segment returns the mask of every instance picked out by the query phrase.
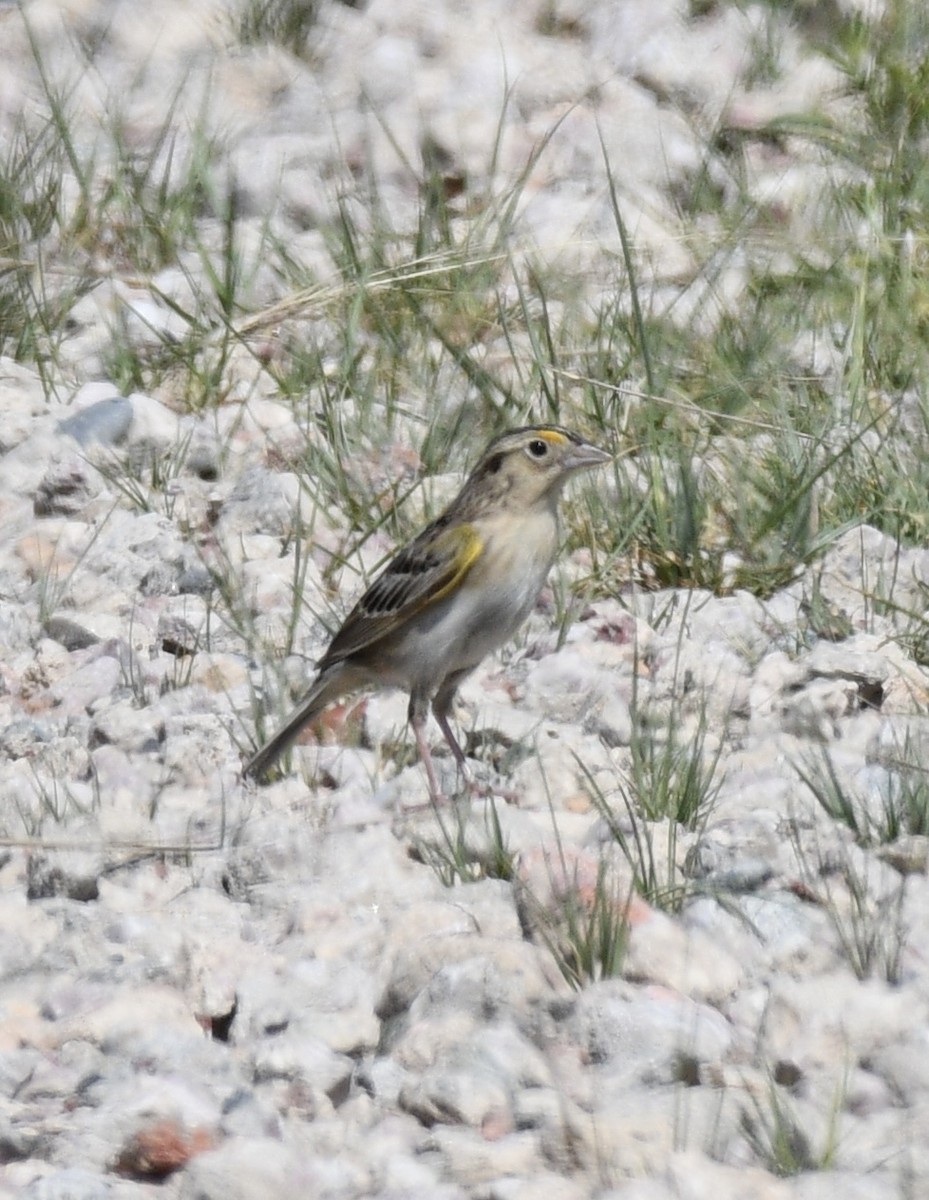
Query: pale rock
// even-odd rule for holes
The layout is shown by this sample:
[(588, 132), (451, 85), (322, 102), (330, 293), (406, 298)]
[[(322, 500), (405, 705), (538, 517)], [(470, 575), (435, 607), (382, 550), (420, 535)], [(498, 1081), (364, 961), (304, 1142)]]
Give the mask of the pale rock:
[(896, 1200), (899, 1195), (899, 1182), (893, 1169), (881, 1171), (879, 1159), (863, 1175), (851, 1170), (825, 1170), (812, 1172), (798, 1179), (791, 1192), (791, 1200), (833, 1200), (840, 1195), (845, 1200)]
[(460, 1007), (473, 1014), (504, 1010), (510, 1006), (538, 1000), (549, 992), (549, 986), (536, 949), (521, 941), (488, 938), (469, 932), (467, 925), (458, 933), (434, 934), (426, 940), (399, 948), (389, 961), (389, 971), (376, 1011), (383, 1020), (407, 1011), (422, 996), (419, 1007)]
[(61, 1022), (50, 1022), (43, 1034), (43, 1043), (53, 1047), (75, 1038), (87, 1040), (111, 1054), (119, 1053), (121, 1047), (147, 1031), (156, 1022), (166, 1031), (204, 1036), (185, 998), (174, 990), (153, 985), (134, 988), (126, 987), (119, 988), (106, 1000)]
[(684, 1078), (684, 1071), (705, 1073), (725, 1058), (734, 1037), (731, 1025), (716, 1010), (659, 987), (638, 987), (616, 980), (602, 980), (587, 987), (577, 999), (568, 1027), (592, 1062), (599, 1064), (597, 1092), (602, 1100), (609, 1092), (621, 1092), (637, 1085), (666, 1085)]
[(299, 1033), (288, 1032), (269, 1038), (254, 1054), (255, 1080), (284, 1079), (297, 1083), (314, 1092), (320, 1092), (336, 1105), (342, 1102), (347, 1094), (355, 1064), (348, 1056), (336, 1053), (322, 1040)]
[(918, 593), (919, 583), (927, 578), (927, 559), (925, 550), (918, 553), (902, 551), (895, 539), (872, 526), (860, 525), (846, 531), (827, 549), (818, 579), (823, 598), (845, 613), (856, 628), (866, 628), (873, 603), (870, 597), (874, 594), (881, 594), (887, 580), (898, 580), (896, 602), (906, 609), (920, 603), (914, 594), (910, 600), (910, 589)]
[[(231, 653), (211, 653), (200, 650), (194, 657), (190, 666), (189, 683), (222, 695), (228, 695), (247, 684), (249, 676), (247, 669), (240, 657)], [(179, 673), (182, 678), (186, 676), (185, 665), (182, 658)], [(171, 661), (176, 664), (177, 660), (172, 657)]]
[(467, 1063), (458, 1066), (450, 1061), (439, 1066), (427, 1069), (420, 1074), (416, 1081), (401, 1088), (398, 1099), (401, 1110), (408, 1112), (428, 1127), (438, 1124), (463, 1125), (480, 1128), (487, 1122), (503, 1120), (512, 1129), (509, 1092), (502, 1081), (481, 1071), (478, 1065)]
[[(589, 1193), (585, 1183), (568, 1178), (559, 1172), (534, 1169), (528, 1176), (510, 1176), (495, 1182), (494, 1189), (499, 1200), (587, 1200)], [(547, 1144), (546, 1153), (551, 1154), (549, 1148)]]
[(791, 81), (785, 88), (783, 79), (766, 88), (753, 90), (752, 94), (733, 97), (722, 117), (730, 128), (745, 130), (760, 129), (783, 117), (814, 108), (825, 101), (843, 94), (843, 77), (838, 67), (822, 57), (804, 55), (801, 61), (794, 62), (787, 78)]
[[(2, 935), (2, 950), (0, 954), (0, 976), (8, 980), (25, 971), (29, 962), (37, 961), (57, 936), (57, 922), (54, 916), (40, 907), (27, 904), (24, 889), (18, 889), (16, 893), (4, 893), (0, 905), (0, 931)], [(8, 1032), (10, 1019), (15, 1009), (14, 1004), (3, 1011), (3, 1024), (0, 1028), (0, 1043), (6, 1040), (3, 1036), (4, 1026)]]
[[(741, 1200), (750, 1196), (754, 1200), (794, 1200), (796, 1182), (774, 1178), (770, 1173), (757, 1166), (736, 1165), (715, 1161), (693, 1149), (677, 1150), (670, 1156), (666, 1167), (658, 1176), (666, 1180), (673, 1196), (696, 1200), (703, 1196), (712, 1196), (721, 1200)], [(638, 1192), (633, 1192), (629, 1200), (640, 1200)], [(817, 1172), (810, 1176), (815, 1178), (821, 1173)]]
[(894, 714), (881, 721), (877, 727), (871, 731), (871, 736), (867, 745), (867, 756), (870, 761), (883, 765), (892, 770), (920, 764), (924, 761), (925, 750), (929, 745), (929, 720), (919, 712), (914, 715), (911, 711), (902, 715)]
[(127, 335), (135, 345), (153, 349), (180, 342), (189, 331), (189, 323), (174, 309), (167, 306), (146, 289), (129, 287), (117, 282), (115, 293), (118, 304), (116, 314)]
[[(265, 612), (281, 609), (288, 615), (294, 606), (302, 603), (312, 608), (322, 607), (322, 598), (326, 593), (319, 567), (314, 559), (302, 555), (298, 571), (292, 550), (286, 557), (281, 555), (279, 539), (274, 539), (268, 548), (274, 552), (242, 563), (240, 581), (245, 596), (254, 611)], [(258, 549), (257, 539), (253, 539), (249, 550)]]
[(784, 694), (796, 690), (806, 678), (805, 670), (781, 651), (774, 651), (764, 657), (754, 671), (748, 697), (750, 709), (750, 729), (758, 734), (767, 733), (779, 726)]
[(5, 458), (9, 451), (32, 436), (37, 418), (41, 417), (47, 412), (48, 404), (41, 381), (37, 373), (6, 355), (0, 355), (0, 411), (4, 416), (0, 437), (0, 451)]
[[(600, 1171), (621, 1172), (625, 1176), (662, 1178), (675, 1150), (675, 1133), (684, 1121), (690, 1144), (696, 1146), (714, 1145), (718, 1154), (726, 1153), (735, 1136), (732, 1113), (721, 1109), (716, 1088), (694, 1087), (681, 1092), (674, 1088), (619, 1090), (599, 1097), (588, 1120), (576, 1122), (573, 1130), (581, 1162)], [(677, 1185), (670, 1195), (681, 1195)]]
[[(687, 874), (692, 878), (709, 880), (713, 889), (738, 891), (753, 890), (773, 875), (784, 871), (793, 861), (786, 856), (779, 820), (774, 812), (755, 812), (750, 819), (741, 818), (718, 819), (715, 804), (714, 812), (698, 839), (687, 854)], [(744, 795), (740, 787), (739, 798)]]
[(890, 1081), (883, 1077), (874, 1062), (869, 1062), (867, 1069), (858, 1068), (850, 1072), (844, 1097), (844, 1107), (856, 1116), (866, 1119), (880, 1112), (893, 1109), (898, 1105), (900, 1092), (890, 1085)]
[[(289, 537), (295, 532), (301, 519), (301, 509), (304, 502), (299, 480), (294, 474), (269, 471), (260, 467), (250, 467), (241, 475), (222, 505), (219, 526), (223, 536), (231, 543), (244, 534), (265, 533), (279, 538)], [(304, 516), (299, 528), (307, 528)]]
[(627, 978), (659, 984), (701, 1001), (719, 1004), (729, 998), (742, 982), (743, 972), (741, 964), (719, 947), (714, 940), (696, 928), (688, 930), (660, 911), (651, 911), (647, 919), (632, 926), (622, 971)]
[(164, 738), (164, 725), (147, 709), (140, 709), (133, 700), (125, 700), (108, 706), (95, 712), (91, 726), (92, 744), (96, 745), (101, 743), (114, 745), (129, 753), (156, 753)]
[(180, 443), (181, 427), (177, 415), (152, 396), (137, 392), (130, 395), (129, 399), (132, 406), (133, 418), (129, 434), (128, 451), (136, 462), (160, 458)]
[(313, 1169), (297, 1146), (289, 1145), (278, 1138), (238, 1136), (228, 1139), (215, 1149), (194, 1157), (184, 1170), (185, 1184), (193, 1196), (210, 1196), (222, 1194), (228, 1200), (254, 1200), (261, 1196), (306, 1195), (315, 1194)]
[(488, 1137), (484, 1131), (437, 1124), (432, 1130), (426, 1147), (438, 1154), (443, 1164), (445, 1174), (461, 1182), (467, 1194), (498, 1179), (521, 1175), (531, 1175), (537, 1168), (541, 1155), (541, 1139), (535, 1131), (523, 1132), (507, 1132), (502, 1136)]
[(55, 707), (55, 716), (70, 716), (87, 712), (93, 704), (104, 697), (108, 697), (124, 679), (123, 670), (118, 658), (99, 647), (94, 647), (87, 651), (75, 652), (75, 666), (70, 673), (60, 678), (49, 690), (50, 698)]
[[(560, 807), (583, 799), (585, 807), (589, 807), (590, 779), (596, 786), (602, 774), (609, 780), (615, 779), (615, 768), (608, 749), (597, 732), (580, 736), (570, 725), (553, 725), (547, 726), (544, 741), (537, 743), (537, 752), (525, 759), (511, 774), (510, 781), (522, 807), (548, 811), (553, 800)], [(610, 727), (610, 742), (617, 731)]]
[[(114, 1194), (104, 1167), (97, 1171), (75, 1166), (56, 1168), (33, 1160), (29, 1163), (16, 1164), (20, 1169), (20, 1177), (25, 1176), (31, 1167), (37, 1170), (22, 1191), (10, 1192), (9, 1196), (16, 1195), (26, 1196), (33, 1200), (112, 1200)], [(9, 1181), (15, 1186), (15, 1177)]]
[[(742, 897), (740, 905), (761, 943), (760, 950), (771, 969), (786, 972), (816, 974), (834, 969), (837, 951), (835, 937), (826, 913), (814, 903), (805, 903), (783, 894), (762, 892), (756, 895)], [(794, 882), (787, 876), (788, 886)]]
[(902, 1037), (908, 1037), (924, 1004), (909, 988), (894, 988), (877, 980), (865, 980), (853, 988), (842, 974), (833, 973), (809, 979), (782, 979), (773, 987), (762, 1033), (765, 1053), (774, 1061), (787, 1060), (806, 1070), (840, 1062), (843, 1055), (858, 1063), (866, 1062)]

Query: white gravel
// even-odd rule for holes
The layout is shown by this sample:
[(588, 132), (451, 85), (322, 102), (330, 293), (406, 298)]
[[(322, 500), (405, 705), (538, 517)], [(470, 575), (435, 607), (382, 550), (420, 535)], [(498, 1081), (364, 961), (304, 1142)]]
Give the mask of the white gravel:
[[(62, 349), (69, 378), (51, 390), (37, 370), (0, 358), (0, 1196), (52, 1200), (304, 1197), (394, 1200), (890, 1200), (929, 1194), (929, 994), (927, 838), (865, 850), (817, 805), (803, 779), (827, 749), (863, 820), (880, 820), (903, 752), (926, 745), (929, 679), (866, 594), (891, 578), (900, 613), (922, 607), (929, 557), (869, 528), (851, 529), (808, 574), (764, 603), (746, 593), (625, 593), (590, 606), (558, 642), (544, 604), (519, 639), (466, 683), (459, 718), (498, 797), (437, 816), (425, 809), (422, 768), (395, 751), (409, 742), (403, 697), (371, 697), (325, 745), (297, 747), (290, 777), (258, 789), (237, 778), (258, 687), (274, 688), (232, 621), (220, 618), (210, 569), (227, 564), (264, 639), (283, 647), (288, 635), (296, 513), (302, 504), (293, 413), (247, 355), (215, 420), (180, 415), (167, 396), (117, 396), (100, 358), (114, 319), (140, 344), (183, 331), (165, 297), (186, 304), (191, 275), (164, 270), (153, 287), (105, 280), (74, 307)], [(706, 163), (700, 130), (720, 121), (747, 130), (774, 114), (835, 99), (836, 73), (785, 25), (780, 82), (746, 88), (741, 78), (760, 16), (755, 5), (720, 4), (693, 18), (683, 0), (547, 0), (542, 2), (375, 0), (356, 8), (324, 0), (312, 66), (276, 48), (233, 48), (228, 0), (139, 5), (131, 0), (34, 0), (23, 7), (50, 69), (73, 84), (71, 100), (89, 145), (117, 94), (128, 130), (144, 144), (177, 94), (178, 164), (199, 116), (222, 135), (242, 221), (273, 219), (305, 262), (335, 278), (318, 230), (334, 213), (333, 174), (369, 171), (401, 225), (419, 203), (406, 166), (429, 133), (476, 194), (495, 194), (520, 172), (542, 134), (553, 136), (527, 178), (512, 245), (578, 277), (592, 299), (608, 286), (617, 252), (603, 156), (623, 165), (619, 202), (655, 287), (673, 289), (697, 267), (677, 228), (675, 190)], [(575, 896), (591, 902), (603, 861), (624, 903), (632, 872), (590, 795), (600, 788), (626, 837), (636, 835), (622, 798), (635, 706), (718, 762), (714, 805), (693, 831), (654, 825), (658, 876), (686, 884), (688, 902), (666, 913), (633, 899), (623, 975), (571, 991), (548, 948)], [(20, 14), (0, 9), (0, 146), (17, 114), (40, 103)], [(775, 195), (798, 230), (813, 220), (821, 168), (797, 155), (790, 172), (758, 155), (746, 185), (761, 199)], [(428, 864), (455, 851), (472, 863), (491, 854), (495, 812), (517, 877), (446, 885)], [(125, 494), (112, 465), (167, 460), (181, 443), (187, 458), (151, 512)], [(324, 576), (341, 517), (318, 517), (304, 587), (319, 614), (331, 603)], [(815, 585), (852, 629), (840, 643), (815, 638), (803, 611)], [(786, 1112), (800, 1174), (778, 1179), (760, 1149)], [(326, 639), (323, 624), (307, 618), (286, 671), (295, 685)], [(249, 286), (254, 304), (275, 298), (273, 278), (259, 270)], [(372, 564), (391, 547), (383, 531), (364, 548)], [(346, 566), (337, 611), (358, 589)], [(497, 175), (487, 170), (500, 131)]]

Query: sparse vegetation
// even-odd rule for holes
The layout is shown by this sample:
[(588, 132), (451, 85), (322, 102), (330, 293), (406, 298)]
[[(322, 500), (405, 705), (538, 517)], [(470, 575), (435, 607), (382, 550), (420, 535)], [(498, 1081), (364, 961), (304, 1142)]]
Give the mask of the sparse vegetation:
[(615, 791), (610, 794), (584, 769), (593, 804), (631, 869), (634, 889), (652, 905), (677, 913), (696, 890), (685, 869), (681, 833), (701, 830), (710, 816), (721, 782), (718, 767), (723, 741), (709, 742), (706, 711), (697, 714), (696, 721), (688, 721), (677, 704), (659, 725), (638, 696), (632, 708), (633, 732), (627, 767), (618, 770)]
[(607, 864), (601, 862), (593, 889), (582, 887), (576, 878), (567, 880), (557, 891), (556, 903), (547, 907), (526, 889), (522, 889), (521, 898), (527, 920), (540, 940), (548, 947), (561, 974), (571, 988), (578, 990), (597, 980), (621, 976), (629, 935), (629, 905), (632, 893), (621, 889)]
[[(654, 292), (636, 259), (634, 233), (625, 227), (613, 167), (607, 162), (619, 254), (611, 287), (592, 313), (570, 302), (577, 286), (513, 257), (509, 245), (525, 181), (547, 142), (506, 192), (461, 215), (442, 150), (423, 141), (422, 162), (407, 164), (424, 197), (415, 229), (399, 227), (376, 192), (342, 196), (323, 235), (341, 282), (321, 287), (270, 226), (256, 229), (238, 216), (218, 143), (202, 109), (179, 138), (181, 92), (146, 146), (130, 145), (118, 111), (88, 152), (74, 138), (71, 92), (43, 69), (39, 45), (32, 43), (46, 100), (46, 119), (21, 125), (0, 161), (0, 240), (3, 349), (26, 361), (40, 358), (51, 378), (68, 311), (100, 278), (101, 254), (117, 276), (138, 278), (169, 265), (187, 279), (187, 297), (156, 293), (175, 326), (130, 327), (118, 302), (104, 359), (111, 378), (124, 389), (160, 390), (195, 412), (223, 402), (242, 348), (254, 354), (307, 427), (306, 479), (321, 502), (353, 515), (363, 539), (384, 519), (403, 521), (404, 475), (361, 481), (343, 450), (357, 463), (380, 450), (372, 434), (414, 429), (423, 471), (463, 467), (473, 443), (528, 415), (567, 421), (634, 452), (616, 466), (616, 489), (588, 490), (574, 511), (575, 530), (596, 547), (594, 588), (613, 589), (622, 563), (648, 587), (698, 586), (721, 592), (743, 587), (766, 596), (796, 576), (852, 521), (870, 521), (898, 537), (925, 535), (926, 385), (929, 369), (922, 326), (929, 296), (922, 247), (929, 203), (919, 147), (929, 121), (921, 80), (922, 19), (905, 0), (895, 0), (866, 53), (856, 18), (842, 19), (831, 51), (858, 106), (846, 129), (834, 117), (786, 121), (758, 135), (797, 137), (821, 158), (825, 184), (809, 240), (777, 235), (739, 172), (740, 143), (720, 139), (711, 167), (733, 187), (702, 192), (701, 213), (715, 220), (718, 239), (693, 240), (700, 269), (670, 304)], [(301, 52), (317, 17), (314, 4), (248, 5), (238, 33), (243, 43), (274, 40)], [(827, 383), (802, 369), (803, 345), (826, 345), (839, 374)], [(744, 265), (747, 303), (734, 312), (723, 300), (724, 275), (736, 258)], [(257, 269), (273, 274), (279, 299), (260, 311), (249, 296)], [(759, 32), (759, 72), (778, 47), (773, 17)], [(505, 378), (485, 361), (488, 346), (509, 353), (515, 373)], [(408, 397), (446, 396), (445, 404), (419, 413)], [(487, 176), (494, 173), (498, 146), (488, 148)], [(76, 196), (65, 202), (63, 176)], [(273, 327), (273, 346), (258, 342)]]
[(917, 747), (907, 736), (892, 767), (877, 774), (869, 786), (857, 785), (842, 774), (826, 751), (795, 768), (824, 811), (851, 831), (860, 847), (867, 848), (889, 844), (906, 835), (929, 835), (929, 781)]
[(492, 797), (484, 807), (483, 826), (472, 817), (469, 811), (456, 807), (445, 813), (439, 807), (434, 808), (435, 832), (431, 835), (414, 835), (412, 846), (414, 856), (433, 870), (445, 887), (490, 878), (512, 881), (515, 873), (514, 854), (508, 847), (498, 814), (495, 801)]
[(763, 1093), (748, 1088), (748, 1101), (741, 1109), (741, 1125), (743, 1133), (756, 1154), (772, 1173), (782, 1177), (791, 1177), (818, 1170), (830, 1170), (835, 1164), (840, 1134), (839, 1116), (844, 1088), (840, 1088), (834, 1096), (828, 1123), (820, 1145), (814, 1142), (803, 1115), (790, 1097), (789, 1090), (777, 1077), (777, 1071), (769, 1069)]
[[(75, 25), (75, 72), (52, 71), (23, 3), (35, 93), (0, 145), (0, 354), (28, 367), (60, 402), (96, 379), (158, 398), (185, 432), (140, 454), (81, 447), (82, 463), (107, 492), (84, 526), (62, 514), (60, 541), (20, 545), (38, 638), (68, 623), (77, 584), (96, 569), (96, 543), (113, 515), (150, 514), (203, 571), (188, 641), (160, 631), (162, 592), (137, 609), (157, 667), (131, 652), (119, 658), (118, 686), (125, 709), (148, 707), (195, 682), (209, 700), (197, 652), (237, 659), (214, 689), (236, 715), (217, 722), (216, 792), (243, 795), (225, 733), (245, 751), (272, 729), (298, 683), (295, 658), (336, 628), (348, 604), (400, 543), (434, 515), (487, 438), (527, 419), (564, 422), (618, 453), (613, 467), (574, 489), (564, 505), (569, 567), (554, 574), (542, 655), (571, 646), (574, 617), (590, 599), (626, 602), (631, 629), (616, 630), (617, 676), (633, 681), (628, 726), (610, 740), (593, 718), (582, 736), (603, 757), (593, 765), (576, 752), (570, 818), (549, 799), (555, 847), (544, 903), (525, 882), (515, 828), (531, 842), (540, 796), (461, 801), (414, 817), (408, 852), (448, 889), (500, 880), (542, 965), (531, 985), (551, 989), (518, 1033), (544, 1047), (579, 990), (624, 974), (634, 904), (683, 940), (726, 935), (740, 902), (707, 891), (725, 872), (691, 875), (690, 851), (716, 815), (732, 733), (665, 635), (696, 596), (798, 597), (777, 650), (788, 656), (865, 631), (893, 639), (912, 664), (929, 664), (928, 581), (901, 564), (908, 550), (929, 541), (929, 8), (915, 0), (887, 0), (882, 18), (848, 5), (750, 2), (754, 31), (741, 82), (776, 87), (793, 38), (829, 61), (838, 83), (828, 108), (739, 121), (661, 96), (661, 109), (699, 128), (699, 151), (676, 174), (666, 236), (683, 250), (674, 270), (651, 263), (624, 182), (601, 134), (595, 266), (582, 230), (561, 259), (525, 217), (544, 189), (537, 173), (572, 107), (508, 146), (523, 101), (517, 81), (503, 89), (496, 136), (464, 165), (429, 126), (400, 134), (364, 91), (352, 144), (335, 148), (313, 195), (244, 202), (236, 130), (212, 109), (209, 65), (165, 90), (156, 120), (109, 93), (90, 137), (80, 67), (93, 72), (100, 29)], [(918, 739), (846, 775), (826, 733), (822, 752), (778, 760), (812, 795), (813, 818), (792, 830), (799, 879), (774, 878), (767, 813), (746, 870), (761, 917), (736, 924), (794, 969), (794, 929), (778, 941), (801, 896), (842, 979), (898, 996), (910, 977), (908, 906), (920, 885), (902, 853), (929, 837), (929, 779)], [(747, 987), (731, 1005), (710, 977), (690, 997), (723, 1063), (717, 1079), (682, 1034), (679, 1066), (660, 1085), (726, 1096), (719, 1145), (783, 1178), (843, 1165), (839, 1125), (845, 1085), (806, 1122), (815, 1102), (767, 1067), (733, 1100), (730, 1066), (753, 1058), (745, 1027), (759, 1002)], [(95, 700), (75, 702), (73, 742), (47, 735), (59, 704), (37, 663), (34, 727), (9, 731), (11, 776), (3, 841), (50, 839), (57, 826), (92, 830), (110, 800), (88, 750)], [(254, 98), (301, 120), (314, 102), (280, 74), (317, 64), (322, 6), (315, 0), (243, 0), (210, 35), (270, 67)], [(259, 795), (254, 845), (242, 837), (243, 879), (218, 862), (192, 880), (160, 879), (164, 894), (216, 886), (242, 904), (271, 881), (286, 820), (329, 822), (341, 784), (322, 765), (315, 776)], [(220, 463), (242, 429), (252, 440), (254, 470), (285, 480), (273, 518), (222, 522), (230, 497), (190, 467), (193, 425), (211, 430)], [(501, 1135), (565, 1126), (562, 1166), (580, 1164), (597, 1126), (584, 1104), (552, 1105), (568, 1056), (549, 1077), (525, 1055), (534, 1103), (487, 1113), (480, 1131), (492, 1156)], [(301, 862), (301, 891), (275, 930), (234, 917), (256, 958), (298, 931), (303, 979), (321, 977), (340, 945), (315, 939), (315, 920), (338, 920), (342, 898), (317, 897), (317, 863)], [(141, 824), (185, 812), (169, 760), (144, 798), (116, 752), (112, 788)], [(861, 539), (860, 615), (833, 601), (823, 557), (852, 528)], [(342, 1097), (253, 1069), (264, 1103), (335, 1113)], [(414, 760), (408, 736), (369, 748), (358, 717), (353, 731), (374, 787)], [(187, 993), (225, 992), (225, 972), (188, 958), (178, 947)], [(535, 30), (551, 38), (578, 38), (581, 22), (554, 4), (539, 6)], [(288, 1023), (258, 1010), (272, 971), (241, 1011), (268, 1044)], [(500, 730), (500, 758), (513, 773), (543, 743)], [(224, 806), (215, 836), (180, 843), (182, 860), (229, 849)], [(382, 940), (374, 903), (351, 946), (373, 957)], [(598, 847), (575, 872), (558, 820)], [(639, 651), (637, 621), (650, 626), (673, 680)], [(515, 698), (538, 648), (526, 641), (505, 684)], [(339, 1030), (362, 1076), (374, 1044)], [(887, 557), (872, 562), (863, 537), (871, 524), (892, 543)], [(890, 1108), (900, 1097), (884, 1078), (862, 1102)], [(785, 188), (759, 181), (761, 159), (783, 163)], [(371, 1082), (372, 1101), (403, 1092), (398, 1074)], [(179, 716), (161, 744), (199, 745)], [(737, 0), (690, 0), (698, 21)], [(374, 127), (392, 170), (382, 172), (367, 140)], [(656, 603), (646, 618), (628, 597), (631, 585)], [(925, 715), (924, 679), (917, 674), (909, 699)], [(813, 827), (829, 829), (829, 853), (811, 847)], [(34, 971), (26, 930), (21, 973)], [(307, 819), (305, 794), (322, 801)], [(729, 1025), (741, 1035), (729, 1059)], [(37, 885), (29, 900), (57, 898)], [(171, 856), (171, 842), (144, 851)]]

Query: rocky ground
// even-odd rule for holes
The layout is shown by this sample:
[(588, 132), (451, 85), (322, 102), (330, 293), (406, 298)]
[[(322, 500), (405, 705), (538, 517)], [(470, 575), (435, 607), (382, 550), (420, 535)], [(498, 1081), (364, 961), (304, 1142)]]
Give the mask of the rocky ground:
[[(383, 526), (348, 554), (350, 514), (316, 501), (294, 460), (319, 431), (277, 388), (264, 354), (230, 350), (221, 405), (190, 412), (175, 371), (158, 388), (122, 396), (112, 377), (113, 323), (132, 346), (182, 334), (193, 267), (163, 266), (153, 281), (121, 270), (119, 229), (83, 247), (98, 282), (63, 313), (52, 359), (10, 352), (0, 362), (0, 1195), (69, 1200), (146, 1197), (600, 1200), (895, 1200), (929, 1193), (929, 976), (926, 830), (895, 815), (923, 811), (928, 676), (900, 618), (923, 612), (929, 556), (865, 525), (848, 529), (808, 571), (769, 597), (633, 587), (566, 606), (563, 599), (590, 571), (591, 549), (575, 542), (521, 636), (467, 681), (457, 720), (493, 797), (431, 810), (405, 725), (405, 697), (382, 695), (336, 711), (320, 737), (296, 748), (286, 776), (259, 788), (238, 778), (262, 705), (278, 713), (394, 536)], [(526, 172), (510, 246), (559, 270), (592, 300), (606, 288), (619, 250), (604, 162), (622, 165), (621, 205), (652, 288), (670, 293), (696, 269), (692, 246), (679, 236), (675, 197), (706, 161), (702, 130), (756, 127), (782, 112), (837, 99), (835, 70), (784, 21), (778, 84), (745, 82), (763, 10), (722, 4), (694, 14), (679, 2), (321, 4), (312, 57), (236, 41), (227, 3), (34, 2), (0, 11), (0, 119), (49, 111), (37, 61), (67, 92), (75, 143), (87, 155), (118, 101), (123, 134), (142, 147), (170, 118), (182, 159), (199, 119), (218, 137), (245, 233), (271, 218), (322, 287), (339, 278), (323, 230), (339, 216), (334, 177), (376, 178), (381, 202), (401, 226), (420, 202), (408, 165), (438, 146), (446, 187), (491, 194)], [(760, 141), (748, 150), (749, 183), (801, 237), (815, 222), (822, 167)], [(379, 469), (416, 472), (414, 417), (376, 436)], [(407, 498), (418, 513), (453, 491), (471, 452)], [(248, 284), (255, 311), (283, 299), (272, 271), (257, 267)], [(622, 465), (591, 484), (608, 498), (628, 482)], [(455, 378), (441, 403), (469, 406), (468, 379)], [(657, 811), (670, 795), (693, 806), (678, 822)], [(294, 651), (279, 673), (263, 653), (291, 643)], [(64, 203), (80, 203), (80, 186), (66, 177)]]

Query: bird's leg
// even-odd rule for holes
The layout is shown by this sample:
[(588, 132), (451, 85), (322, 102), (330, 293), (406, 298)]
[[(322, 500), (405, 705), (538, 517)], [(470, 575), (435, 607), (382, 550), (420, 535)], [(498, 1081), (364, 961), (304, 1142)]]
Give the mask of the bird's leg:
[(461, 681), (470, 672), (464, 671), (449, 676), (442, 684), (435, 696), (432, 703), (433, 714), (456, 762), (458, 768), (469, 790), (474, 789), (474, 779), (464, 753), (450, 725), (449, 716), (456, 692)]
[(469, 793), (473, 796), (489, 799), (495, 796), (501, 796), (509, 803), (517, 801), (516, 793), (501, 791), (486, 784), (479, 784), (474, 778), (463, 751), (450, 725), (449, 716), (459, 684), (471, 672), (467, 670), (449, 676), (440, 687), (433, 700), (432, 707), (435, 718), (452, 752)]
[[(451, 751), (468, 792), (478, 796), (492, 796), (495, 790), (476, 783), (465, 755), (451, 727), (449, 715), (459, 683), (470, 671), (462, 671), (446, 678), (432, 700), (432, 712)], [(435, 767), (426, 736), (426, 725), (428, 710), (428, 694), (414, 692), (411, 696), (408, 714), (418, 748), (427, 776), (431, 798), (434, 803), (443, 802), (446, 798), (439, 788)]]
[(455, 759), (458, 768), (466, 783), (470, 786), (473, 782), (473, 776), (463, 751), (451, 727), (448, 717), (445, 713), (434, 710), (435, 717), (441, 731)]
[(426, 699), (414, 692), (411, 696), (408, 713), (408, 719), (413, 730), (418, 750), (426, 772), (431, 799), (436, 803), (442, 802), (445, 798), (439, 788), (438, 781), (425, 730), (428, 712)]

